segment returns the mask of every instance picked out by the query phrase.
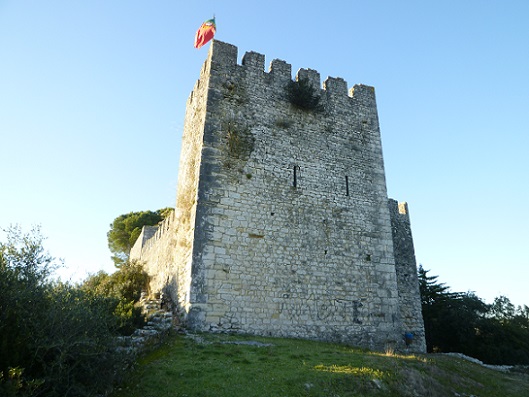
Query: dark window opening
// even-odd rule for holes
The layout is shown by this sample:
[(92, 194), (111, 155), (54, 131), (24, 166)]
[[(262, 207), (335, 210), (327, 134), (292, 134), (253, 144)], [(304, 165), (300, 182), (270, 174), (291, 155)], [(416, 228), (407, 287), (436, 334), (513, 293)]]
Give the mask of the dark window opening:
[(346, 196), (349, 196), (349, 179), (347, 175), (345, 177)]
[(294, 173), (293, 178), (294, 176), (293, 183), (293, 187), (298, 187), (298, 179), (300, 175), (300, 166), (296, 166), (298, 165), (294, 166)]

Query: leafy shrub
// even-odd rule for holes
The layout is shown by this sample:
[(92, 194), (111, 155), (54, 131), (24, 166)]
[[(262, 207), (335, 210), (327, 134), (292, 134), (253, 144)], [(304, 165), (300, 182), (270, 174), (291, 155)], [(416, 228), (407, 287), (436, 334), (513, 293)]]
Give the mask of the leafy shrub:
[(145, 318), (142, 311), (141, 307), (137, 305), (134, 301), (129, 301), (121, 299), (116, 306), (113, 313), (116, 318), (118, 322), (118, 332), (122, 335), (131, 335), (135, 330), (144, 326), (145, 324)]
[(90, 294), (74, 286), (50, 281), (48, 276), (56, 265), (53, 258), (44, 252), (42, 244), (43, 239), (37, 229), (25, 235), (17, 227), (6, 230), (8, 240), (0, 245), (0, 396), (90, 396), (104, 393), (112, 383), (121, 366), (121, 359), (116, 351), (114, 344), (118, 323), (114, 313), (116, 301), (111, 298)]
[(116, 351), (115, 338), (118, 322), (114, 314), (115, 301), (111, 298), (89, 294), (78, 288), (65, 284), (58, 284), (48, 291), (48, 298), (50, 302), (46, 324), (41, 325), (42, 333), (39, 349), (34, 365), (44, 376), (46, 395), (53, 396), (89, 396), (95, 393), (103, 393), (111, 385), (118, 370), (121, 359)]
[(46, 297), (46, 280), (53, 267), (53, 258), (43, 252), (39, 230), (34, 230), (29, 234), (23, 234), (19, 228), (14, 227), (6, 230), (7, 238), (6, 243), (0, 243), (0, 390), (7, 395), (14, 395), (30, 389), (24, 380), (27, 370), (32, 364), (32, 358), (39, 343), (40, 325), (45, 323), (48, 303)]
[(110, 275), (104, 272), (100, 272), (90, 277), (82, 284), (81, 289), (92, 295), (105, 297), (113, 300), (114, 304), (114, 315), (118, 322), (118, 332), (122, 335), (129, 335), (133, 333), (135, 329), (140, 328), (144, 325), (145, 321), (141, 308), (137, 304), (141, 295), (141, 291), (146, 288), (148, 277), (140, 262), (133, 261), (129, 261), (122, 264), (116, 272)]
[(308, 78), (303, 78), (296, 81), (290, 81), (286, 87), (288, 100), (295, 106), (301, 109), (308, 110), (314, 110), (318, 111), (322, 110), (322, 106), (320, 104), (320, 96), (316, 93), (316, 89), (311, 85)]

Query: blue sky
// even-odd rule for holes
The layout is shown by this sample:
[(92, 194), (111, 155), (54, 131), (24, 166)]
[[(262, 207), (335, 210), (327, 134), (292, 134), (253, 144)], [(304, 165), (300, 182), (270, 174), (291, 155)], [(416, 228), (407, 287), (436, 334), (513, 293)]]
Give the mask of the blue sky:
[(208, 1), (193, 2), (116, 0), (58, 1), (0, 0), (0, 227), (18, 224), (28, 231), (32, 225), (41, 225), (49, 253), (65, 261), (62, 277), (74, 280), (99, 270), (114, 271), (105, 237), (114, 218), (124, 213), (174, 206), (185, 103), (207, 55), (207, 48), (193, 49), (193, 37), (202, 21), (216, 15), (218, 39), (238, 46), (240, 59), (246, 50), (265, 54), (267, 64), (276, 57), (292, 64), (294, 73), (300, 68), (317, 69), (322, 76), (343, 77), (350, 86), (360, 83), (376, 87), (389, 196), (409, 203), (417, 260), (455, 291), (473, 291), (490, 303), (498, 295), (507, 295), (515, 304), (529, 304), (526, 284), (529, 277), (528, 241), (529, 155), (529, 2), (525, 0), (365, 1), (288, 2)]

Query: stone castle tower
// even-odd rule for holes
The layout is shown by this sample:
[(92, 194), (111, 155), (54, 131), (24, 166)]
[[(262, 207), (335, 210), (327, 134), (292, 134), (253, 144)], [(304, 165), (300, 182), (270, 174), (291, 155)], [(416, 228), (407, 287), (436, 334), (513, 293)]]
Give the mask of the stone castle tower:
[[(192, 330), (221, 331), (339, 341), (376, 349), (404, 346), (404, 334), (414, 334), (410, 350), (426, 351), (414, 251), (407, 206), (388, 200), (374, 88), (358, 84), (348, 91), (346, 82), (340, 78), (329, 78), (321, 85), (319, 72), (302, 68), (296, 75), (297, 86), (292, 80), (291, 64), (273, 59), (268, 72), (264, 72), (264, 55), (252, 52), (246, 53), (239, 66), (235, 46), (215, 40), (187, 103), (175, 214), (156, 227), (145, 227), (131, 253), (131, 258), (143, 261), (152, 278), (151, 289), (169, 294), (181, 319)], [(317, 106), (297, 106), (295, 89), (304, 86), (318, 101)]]

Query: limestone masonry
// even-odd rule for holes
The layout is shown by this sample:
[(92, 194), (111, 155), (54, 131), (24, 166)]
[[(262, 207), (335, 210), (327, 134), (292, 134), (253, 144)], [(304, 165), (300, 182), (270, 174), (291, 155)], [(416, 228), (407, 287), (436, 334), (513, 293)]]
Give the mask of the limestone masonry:
[(296, 74), (297, 88), (308, 82), (319, 102), (318, 106), (304, 109), (294, 105), (288, 86), (293, 85), (291, 64), (273, 59), (268, 72), (264, 71), (264, 55), (253, 52), (245, 53), (240, 66), (237, 62), (237, 47), (215, 40), (187, 103), (175, 213), (157, 227), (146, 227), (131, 252), (131, 258), (144, 261), (151, 278), (151, 289), (169, 295), (182, 322), (193, 330), (305, 338), (343, 342), (376, 349), (404, 348), (405, 334), (414, 334), (409, 350), (426, 351), (413, 243), (407, 205), (388, 200), (374, 87), (357, 84), (348, 91), (346, 82), (340, 78), (327, 78), (321, 89), (320, 75), (316, 70), (302, 69)]

